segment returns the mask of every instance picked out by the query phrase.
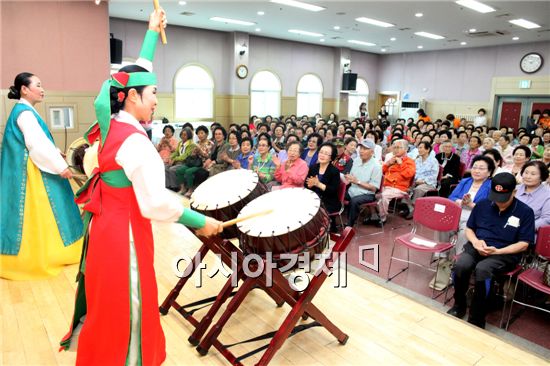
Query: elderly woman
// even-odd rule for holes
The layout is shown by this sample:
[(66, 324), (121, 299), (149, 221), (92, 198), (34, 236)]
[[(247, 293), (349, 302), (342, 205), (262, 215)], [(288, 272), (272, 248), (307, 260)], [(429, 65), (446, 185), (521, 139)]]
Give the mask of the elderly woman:
[[(309, 168), (306, 181), (305, 186), (318, 194), (322, 202), (329, 213), (338, 212), (342, 206), (337, 195), (340, 182), (340, 171), (331, 163), (336, 157), (337, 151), (335, 146), (330, 143), (324, 143), (319, 150), (319, 158), (316, 164)], [(337, 232), (336, 228), (335, 217), (331, 217), (331, 232)]]
[(198, 139), (198, 143), (190, 156), (188, 156), (183, 165), (179, 166), (175, 173), (179, 184), (182, 185), (180, 193), (184, 194), (188, 197), (190, 197), (193, 190), (195, 173), (202, 167), (205, 160), (210, 156), (213, 145), (212, 141), (208, 139), (208, 129), (203, 125), (197, 127), (195, 132)]
[(166, 125), (163, 129), (163, 136), (159, 142), (156, 147), (165, 165), (171, 165), (171, 161), (170, 156), (175, 152), (178, 145), (178, 140), (174, 137), (175, 129), (170, 125)]
[(491, 149), (483, 152), (482, 156), (487, 156), (491, 158), (494, 161), (495, 165), (495, 169), (493, 173), (493, 177), (498, 174), (507, 171), (502, 168), (503, 160), (501, 155), (499, 151), (495, 149)]
[(240, 138), (238, 133), (232, 130), (228, 135), (227, 142), (220, 149), (217, 155), (215, 163), (208, 169), (210, 177), (214, 175), (232, 168), (232, 164), (236, 159), (240, 152)]
[(172, 161), (172, 166), (165, 168), (166, 180), (165, 182), (166, 188), (177, 191), (180, 189), (180, 185), (177, 179), (176, 172), (181, 165), (185, 164), (185, 160), (190, 156), (197, 147), (193, 141), (193, 131), (190, 127), (186, 127), (181, 130), (180, 135), (181, 141), (179, 142), (177, 147), (170, 157), (171, 163)]
[(453, 147), (451, 141), (444, 141), (440, 146), (440, 153), (435, 156), (438, 162), (443, 168), (442, 178), (440, 184), (440, 189), (439, 193), (441, 197), (448, 197), (451, 191), (450, 189), (451, 185), (456, 184), (461, 179), (460, 174), (460, 157), (452, 151)]
[(307, 164), (300, 158), (301, 150), (301, 144), (297, 141), (289, 142), (286, 148), (287, 154), (287, 159), (283, 162), (276, 156), (271, 157), (276, 168), (274, 175), (276, 180), (282, 185), (277, 187), (278, 188), (303, 187), (308, 170)]
[(308, 167), (312, 166), (317, 162), (318, 156), (318, 151), (319, 147), (323, 142), (323, 137), (317, 133), (313, 133), (308, 136), (307, 141), (307, 148), (302, 152), (301, 158), (307, 163)]
[(471, 177), (462, 179), (458, 185), (453, 191), (449, 197), (450, 200), (455, 202), (461, 206), (462, 210), (459, 227), (459, 235), (456, 247), (456, 253), (462, 252), (463, 247), (467, 241), (465, 234), (465, 227), (472, 210), (479, 201), (487, 198), (491, 187), (491, 177), (495, 169), (494, 161), (490, 157), (484, 156), (477, 156), (472, 160)]
[(272, 156), (269, 152), (271, 148), (271, 140), (268, 134), (260, 134), (258, 138), (257, 149), (257, 153), (254, 155), (250, 155), (248, 159), (248, 169), (253, 171), (257, 173), (259, 177), (261, 182), (270, 186), (273, 185), (274, 175), (276, 167), (273, 161)]
[(519, 145), (514, 148), (513, 153), (513, 164), (511, 168), (505, 170), (509, 172), (515, 176), (518, 184), (522, 184), (522, 176), (521, 172), (524, 165), (530, 160), (531, 154), (531, 149), (527, 146), (523, 145)]
[(495, 143), (494, 139), (490, 137), (486, 137), (483, 141), (482, 149), (481, 147), (480, 150), (485, 151), (492, 149), (495, 147)]
[(516, 196), (517, 199), (523, 202), (533, 209), (535, 217), (535, 227), (537, 230), (542, 226), (550, 225), (550, 189), (547, 184), (543, 184), (549, 177), (548, 167), (539, 161), (532, 161), (525, 164), (522, 169), (521, 172), (523, 183), (517, 187)]

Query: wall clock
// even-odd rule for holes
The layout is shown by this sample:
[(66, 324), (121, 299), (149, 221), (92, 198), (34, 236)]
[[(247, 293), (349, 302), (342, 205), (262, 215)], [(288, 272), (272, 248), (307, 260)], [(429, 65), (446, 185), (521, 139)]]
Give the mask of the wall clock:
[(537, 72), (542, 67), (543, 63), (543, 58), (540, 54), (533, 52), (527, 54), (521, 59), (520, 64), (520, 69), (525, 73), (531, 74)]
[(248, 73), (248, 68), (244, 65), (238, 65), (236, 71), (237, 76), (241, 79), (245, 79), (247, 77)]

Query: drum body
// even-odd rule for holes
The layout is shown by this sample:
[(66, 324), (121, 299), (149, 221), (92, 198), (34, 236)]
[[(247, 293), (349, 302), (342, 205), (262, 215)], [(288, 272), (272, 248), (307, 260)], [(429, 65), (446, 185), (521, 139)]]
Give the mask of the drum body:
[(271, 213), (244, 221), (237, 225), (240, 232), (240, 244), (244, 254), (257, 254), (264, 257), (266, 253), (271, 252), (274, 261), (278, 261), (281, 254), (293, 254), (308, 253), (312, 255), (320, 253), (328, 246), (330, 220), (327, 212), (321, 205), (321, 201), (315, 192), (304, 188), (287, 188), (268, 193), (256, 199), (243, 208), (238, 216), (245, 216), (272, 208)]
[[(238, 169), (223, 172), (211, 177), (199, 185), (194, 191), (191, 197), (190, 204), (192, 209), (202, 213), (207, 216), (212, 217), (220, 221), (227, 221), (236, 218), (243, 207), (256, 198), (262, 195), (268, 191), (265, 185), (261, 183), (257, 174), (250, 170)], [(238, 229), (234, 226), (225, 228), (220, 237), (227, 239), (238, 237)]]
[(69, 166), (81, 174), (85, 174), (84, 165), (84, 158), (86, 151), (90, 146), (86, 140), (81, 137), (74, 141), (69, 147), (66, 154), (66, 161)]

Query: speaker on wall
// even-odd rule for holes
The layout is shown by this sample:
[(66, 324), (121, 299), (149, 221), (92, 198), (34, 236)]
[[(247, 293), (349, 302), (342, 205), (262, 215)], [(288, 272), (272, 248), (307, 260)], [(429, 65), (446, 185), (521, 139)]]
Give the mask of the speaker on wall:
[(342, 90), (356, 90), (357, 74), (355, 73), (345, 73), (343, 74), (342, 85)]
[(114, 38), (112, 34), (111, 33), (110, 44), (110, 60), (111, 64), (121, 64), (122, 62), (122, 40)]

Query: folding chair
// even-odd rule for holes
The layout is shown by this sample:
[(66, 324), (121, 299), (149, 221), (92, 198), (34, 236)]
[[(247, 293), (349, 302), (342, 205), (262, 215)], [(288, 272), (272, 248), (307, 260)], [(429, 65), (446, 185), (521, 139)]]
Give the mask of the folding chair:
[[(418, 226), (421, 225), (435, 231), (442, 232), (457, 232), (459, 224), (461, 212), (461, 207), (457, 204), (445, 198), (439, 197), (420, 197), (416, 202), (413, 218), (413, 225), (412, 230), (408, 233), (397, 237), (393, 242), (387, 276), (387, 281), (390, 281), (400, 274), (409, 269), (409, 265), (413, 264), (436, 273), (436, 278), (439, 267), (439, 260), (435, 269), (430, 267), (410, 260), (410, 250), (432, 253), (432, 254), (450, 251), (455, 245), (457, 238), (456, 234), (451, 236), (450, 242), (435, 242), (422, 236), (417, 234)], [(398, 258), (394, 256), (396, 242), (406, 247), (407, 251), (407, 259)], [(390, 271), (393, 260), (407, 263), (407, 266), (402, 269), (397, 273), (390, 277)], [(436, 298), (435, 293), (435, 285), (432, 291), (432, 298)], [(437, 283), (437, 277), (434, 282)]]
[(340, 220), (341, 229), (343, 230), (344, 226), (342, 215), (343, 212), (345, 207), (345, 196), (347, 184), (345, 180), (344, 182), (341, 178), (339, 187), (337, 193), (338, 199), (341, 204), (341, 209), (337, 212), (332, 213), (328, 213), (329, 217), (333, 217), (338, 216)]
[(428, 196), (430, 196), (430, 194), (436, 192), (438, 197), (439, 195), (439, 194), (441, 186), (441, 179), (442, 181), (444, 167), (440, 165), (439, 164), (439, 169), (438, 173), (436, 186), (434, 189), (430, 190), (425, 194)]
[[(516, 295), (518, 283), (521, 282), (528, 287), (544, 293), (550, 296), (550, 286), (545, 285), (542, 281), (543, 271), (536, 268), (529, 268), (517, 276), (514, 291), (514, 297), (512, 300), (509, 311), (505, 329), (508, 330), (509, 325), (512, 312), (513, 304), (517, 303), (526, 307), (537, 309), (550, 314), (550, 310), (524, 302), (516, 300)], [(539, 227), (535, 249), (535, 253), (546, 260), (550, 260), (550, 226), (545, 226), (540, 228)]]
[[(359, 210), (358, 220), (366, 209), (374, 208), (379, 214), (378, 206), (378, 202), (380, 199), (383, 188), (384, 177), (382, 176), (378, 190), (375, 195), (375, 200), (371, 202), (365, 203), (359, 206), (360, 212)], [(382, 224), (381, 231), (374, 232), (369, 234), (363, 235), (361, 236), (368, 236), (377, 234), (385, 232), (384, 231), (384, 225), (382, 221)]]
[[(459, 167), (459, 181), (462, 179), (466, 170), (466, 165), (462, 162), (460, 162)], [(450, 192), (451, 192), (459, 185), (457, 184), (451, 184), (450, 187)]]

